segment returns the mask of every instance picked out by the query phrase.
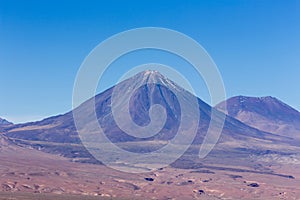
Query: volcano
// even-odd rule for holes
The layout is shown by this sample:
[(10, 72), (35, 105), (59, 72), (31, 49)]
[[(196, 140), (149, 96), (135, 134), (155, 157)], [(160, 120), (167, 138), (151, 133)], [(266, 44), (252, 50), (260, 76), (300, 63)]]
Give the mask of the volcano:
[(238, 97), (233, 97), (224, 102), (223, 102), (216, 106), (217, 109), (224, 111), (225, 104), (226, 102), (227, 108), (227, 113), (228, 115), (237, 119), (248, 125), (261, 130), (264, 131), (280, 135), (300, 139), (300, 112), (286, 104), (276, 98), (270, 96), (264, 97), (256, 97), (236, 96)]
[[(223, 118), (225, 119), (224, 126), (216, 148), (213, 152), (233, 152), (232, 157), (237, 157), (236, 154), (243, 153), (253, 153), (269, 152), (272, 148), (284, 146), (298, 146), (297, 142), (288, 137), (280, 136), (259, 130), (249, 126), (232, 117), (228, 116), (212, 107), (161, 74), (156, 71), (147, 70), (139, 73), (132, 77), (123, 81), (83, 103), (73, 111), (60, 115), (48, 118), (41, 121), (16, 125), (4, 129), (5, 135), (20, 144), (27, 145), (49, 153), (59, 154), (66, 157), (86, 162), (93, 162), (98, 163), (82, 145), (81, 141), (74, 123), (73, 112), (80, 112), (84, 113), (85, 119), (84, 123), (86, 127), (90, 127), (89, 117), (93, 115), (92, 111), (86, 108), (94, 102), (97, 121), (110, 141), (129, 151), (141, 153), (154, 151), (160, 148), (174, 137), (179, 129), (182, 118), (181, 107), (185, 107), (187, 112), (185, 115), (192, 124), (198, 123), (198, 127), (190, 149), (187, 152), (188, 155), (197, 155), (201, 144), (206, 135), (211, 119), (212, 112), (216, 112), (215, 125)], [(131, 94), (128, 104), (131, 120), (137, 125), (141, 127), (146, 126), (151, 122), (150, 117), (150, 111), (151, 105), (161, 105), (165, 110), (165, 122), (161, 129), (154, 135), (148, 138), (140, 137), (136, 137), (125, 132), (118, 126), (114, 118), (112, 110), (112, 97), (113, 93), (120, 97), (127, 94), (130, 88), (134, 88), (138, 86)], [(124, 120), (127, 116), (124, 108), (126, 106), (122, 100), (117, 98), (115, 104), (120, 112), (120, 118)], [(97, 139), (97, 133), (88, 133), (91, 140)], [(197, 120), (196, 113), (200, 114), (199, 120)], [(180, 96), (182, 105), (178, 101), (178, 96)], [(126, 121), (124, 126), (131, 126)], [(195, 98), (197, 103), (191, 103)], [(184, 134), (191, 134), (187, 132)]]

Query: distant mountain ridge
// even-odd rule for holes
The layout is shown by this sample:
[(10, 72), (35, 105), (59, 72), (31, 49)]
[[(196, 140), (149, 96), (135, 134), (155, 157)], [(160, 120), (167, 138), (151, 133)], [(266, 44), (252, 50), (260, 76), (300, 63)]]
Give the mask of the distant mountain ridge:
[(14, 124), (10, 122), (5, 119), (1, 118), (0, 119), (0, 126), (3, 125), (11, 125)]
[(223, 101), (215, 107), (221, 111), (224, 111), (224, 107), (226, 102), (227, 107), (227, 112), (226, 114), (239, 120), (248, 125), (261, 130), (264, 131), (294, 138), (300, 138), (300, 112), (288, 105), (284, 103), (276, 98), (268, 96), (266, 97), (255, 97), (238, 96), (227, 99), (225, 103)]

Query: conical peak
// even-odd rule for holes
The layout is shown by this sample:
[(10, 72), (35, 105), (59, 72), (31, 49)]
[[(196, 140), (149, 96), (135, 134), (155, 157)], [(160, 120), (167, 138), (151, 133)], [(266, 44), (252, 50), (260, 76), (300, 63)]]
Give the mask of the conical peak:
[[(120, 89), (120, 85), (122, 85), (122, 88), (131, 88), (135, 86), (140, 87), (138, 86), (145, 85), (154, 84), (164, 86), (175, 91), (181, 92), (185, 92), (191, 93), (186, 89), (169, 78), (158, 71), (154, 70), (143, 70), (145, 71), (141, 71), (127, 79), (124, 80), (120, 82), (117, 85)], [(189, 88), (189, 86), (182, 81), (183, 85), (187, 88)], [(177, 80), (179, 80), (178, 82), (183, 79), (178, 78)], [(172, 77), (175, 77), (175, 81), (176, 79), (176, 75)]]
[(146, 70), (142, 72), (141, 72), (144, 77), (151, 78), (155, 78), (166, 79), (159, 71), (153, 70)]
[(146, 70), (137, 74), (136, 77), (141, 78), (140, 80), (144, 83), (154, 83), (163, 85), (167, 87), (178, 88), (180, 87), (161, 73), (159, 71), (153, 70)]
[(144, 74), (161, 74), (156, 70), (146, 70), (145, 69)]
[(135, 82), (152, 83), (156, 83), (165, 84), (169, 82), (170, 80), (163, 75), (158, 71), (154, 70), (146, 70), (141, 72), (140, 72), (135, 75), (131, 78), (130, 79), (135, 81)]

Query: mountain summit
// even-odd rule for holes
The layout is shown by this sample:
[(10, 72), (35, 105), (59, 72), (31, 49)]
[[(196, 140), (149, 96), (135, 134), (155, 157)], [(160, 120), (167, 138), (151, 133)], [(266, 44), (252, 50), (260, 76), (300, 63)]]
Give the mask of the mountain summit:
[(0, 118), (0, 126), (3, 125), (12, 125), (12, 123), (2, 118)]
[(156, 83), (155, 84), (163, 85), (163, 86), (178, 90), (178, 91), (182, 91), (184, 89), (179, 86), (179, 85), (168, 78), (162, 74), (158, 71), (154, 70), (147, 70), (140, 72), (129, 78), (123, 81), (123, 82), (127, 82), (131, 84), (130, 85), (129, 87), (131, 87), (137, 84), (142, 85), (151, 83), (150, 84)]

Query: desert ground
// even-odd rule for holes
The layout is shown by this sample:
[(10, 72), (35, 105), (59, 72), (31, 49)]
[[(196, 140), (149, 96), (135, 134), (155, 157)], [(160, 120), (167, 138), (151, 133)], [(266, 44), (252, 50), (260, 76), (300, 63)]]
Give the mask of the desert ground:
[[(2, 145), (0, 152), (0, 180), (1, 188), (0, 199), (39, 199), (43, 200), (52, 199), (142, 199), (176, 199), (180, 200), (184, 199), (232, 199), (236, 200), (241, 199), (286, 199), (290, 200), (295, 199), (300, 199), (300, 164), (296, 162), (274, 162), (262, 157), (263, 161), (270, 163), (269, 169), (273, 170), (271, 174), (255, 172), (251, 167), (240, 166), (236, 163), (228, 164), (213, 164), (208, 156), (207, 164), (200, 168), (190, 169), (181, 169), (173, 167), (167, 167), (152, 172), (140, 174), (131, 174), (117, 171), (101, 165), (77, 163), (71, 162), (69, 159), (35, 150), (13, 145)], [(292, 174), (292, 177), (287, 176)]]

